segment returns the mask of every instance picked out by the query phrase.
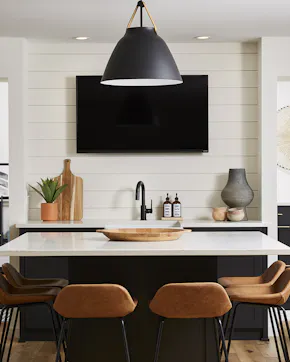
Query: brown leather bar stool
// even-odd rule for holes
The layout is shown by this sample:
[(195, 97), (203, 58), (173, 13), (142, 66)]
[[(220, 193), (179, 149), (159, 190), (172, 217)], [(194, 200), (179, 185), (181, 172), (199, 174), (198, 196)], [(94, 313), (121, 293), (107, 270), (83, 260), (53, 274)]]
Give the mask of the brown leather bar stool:
[[(280, 260), (273, 263), (263, 274), (259, 276), (247, 277), (222, 277), (218, 279), (218, 283), (222, 285), (222, 286), (226, 288), (235, 286), (236, 287), (248, 285), (257, 286), (261, 285), (268, 286), (273, 285), (286, 268), (286, 264)], [(228, 325), (230, 320), (229, 315), (225, 315), (222, 320), (225, 332), (228, 330)]]
[(273, 285), (283, 272), (286, 268), (286, 264), (280, 260), (273, 263), (263, 274), (259, 276), (249, 277), (222, 277), (218, 279), (218, 283), (222, 285), (223, 287), (227, 288), (232, 286), (245, 285), (261, 285), (261, 284), (266, 286)]
[[(121, 322), (124, 345), (125, 351), (126, 361), (130, 362), (130, 356), (124, 318), (135, 310), (138, 302), (132, 298), (126, 288), (116, 284), (87, 284), (83, 285), (70, 285), (64, 288), (58, 295), (53, 306), (56, 312), (64, 318), (62, 324), (58, 344), (58, 348), (56, 356), (56, 362), (59, 362), (61, 345), (66, 338), (65, 331), (67, 323), (70, 319), (101, 318), (119, 318)], [(66, 339), (66, 345), (68, 342)]]
[[(172, 318), (186, 319), (207, 318), (213, 318), (215, 321), (215, 329), (217, 340), (221, 339), (223, 348), (226, 358), (226, 362), (228, 362), (228, 355), (226, 349), (224, 333), (220, 318), (232, 308), (232, 305), (228, 296), (224, 289), (218, 283), (175, 283), (165, 285), (159, 289), (150, 304), (150, 308), (152, 312), (160, 316), (160, 321), (157, 339), (154, 362), (158, 361), (159, 354), (162, 335), (165, 320)], [(218, 358), (220, 357), (219, 346), (217, 346)]]
[(52, 288), (56, 287), (59, 288), (63, 288), (68, 285), (68, 280), (59, 278), (51, 279), (30, 279), (26, 278), (22, 275), (9, 263), (6, 263), (2, 265), (2, 270), (4, 273), (8, 281), (12, 286), (20, 288), (21, 287), (29, 288), (32, 287), (47, 287)]
[(286, 339), (282, 318), (284, 316), (288, 336), (290, 339), (290, 333), (289, 326), (285, 309), (282, 307), (288, 299), (290, 294), (290, 269), (286, 269), (280, 276), (273, 285), (247, 285), (227, 288), (225, 289), (231, 299), (235, 304), (233, 310), (233, 314), (231, 322), (229, 338), (227, 350), (229, 354), (238, 307), (242, 305), (251, 305), (257, 307), (266, 308), (269, 312), (279, 362), (281, 362), (281, 359), (276, 332), (277, 330), (285, 361), (289, 362), (289, 356)]
[[(60, 278), (48, 279), (38, 279), (34, 278), (32, 279), (26, 278), (21, 274), (9, 263), (2, 264), (2, 270), (6, 278), (11, 285), (17, 288), (23, 288), (28, 289), (41, 287), (52, 288), (58, 288), (62, 289), (64, 287), (68, 285), (68, 280)], [(61, 325), (61, 320), (57, 317), (60, 317), (53, 311), (56, 316), (56, 321), (60, 331)]]
[(7, 362), (10, 360), (13, 338), (14, 338), (16, 326), (19, 315), (19, 310), (33, 306), (40, 305), (46, 306), (50, 311), (52, 319), (52, 323), (56, 344), (57, 346), (57, 339), (56, 328), (53, 317), (53, 311), (52, 307), (49, 303), (55, 300), (56, 297), (60, 290), (59, 288), (30, 288), (29, 290), (24, 288), (16, 288), (8, 283), (4, 276), (0, 273), (0, 302), (2, 306), (0, 314), (0, 326), (4, 318), (4, 324), (2, 332), (0, 350), (0, 361), (4, 361), (4, 355), (9, 331), (14, 310), (16, 309), (16, 314), (12, 332), (12, 336), (7, 357)]

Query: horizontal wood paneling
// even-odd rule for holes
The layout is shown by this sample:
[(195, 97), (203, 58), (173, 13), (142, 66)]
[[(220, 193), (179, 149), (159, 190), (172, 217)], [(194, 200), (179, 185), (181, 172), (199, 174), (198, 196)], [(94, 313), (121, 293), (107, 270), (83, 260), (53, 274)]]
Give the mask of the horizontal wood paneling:
[[(48, 122), (44, 123), (28, 123), (28, 138), (32, 140), (59, 140), (57, 139), (64, 140), (76, 140), (76, 123), (62, 122), (64, 123), (55, 123)], [(257, 138), (258, 135), (257, 124), (256, 122), (216, 122), (209, 125), (209, 138), (214, 140), (215, 139), (240, 139)]]
[(64, 140), (68, 139), (72, 140), (76, 140), (76, 123), (70, 123), (66, 122), (60, 123), (53, 123), (48, 122), (44, 123), (28, 123), (28, 138), (34, 140), (40, 139), (53, 140), (58, 140), (56, 139)]
[[(141, 202), (135, 200), (135, 185), (131, 185), (134, 187), (128, 187), (125, 189), (119, 189), (116, 191), (84, 191), (84, 208), (93, 208), (97, 207), (102, 208), (110, 207), (114, 208), (119, 207), (137, 207)], [(209, 204), (225, 206), (222, 200), (220, 191), (211, 191), (210, 193), (207, 191), (187, 191), (178, 191), (179, 198), (182, 203), (183, 207), (202, 207)], [(147, 190), (146, 195), (146, 202), (148, 207), (151, 199), (154, 207), (162, 207), (167, 191), (172, 199), (175, 195), (175, 190), (155, 191)], [(35, 192), (30, 192), (30, 208), (38, 208), (43, 201), (39, 195)], [(251, 206), (256, 208), (260, 200), (256, 191), (255, 196)], [(166, 184), (164, 186), (166, 189)]]
[[(257, 71), (210, 71), (206, 72), (194, 69), (183, 73), (184, 75), (189, 74), (202, 75), (206, 73), (209, 78), (209, 88), (224, 87), (257, 87), (258, 79), (258, 75)], [(62, 88), (66, 89), (69, 88), (76, 89), (76, 75), (92, 75), (92, 72), (77, 71), (73, 72), (56, 72), (34, 71), (30, 71), (28, 77), (28, 82), (29, 88), (36, 89), (41, 88), (53, 89)]]
[(254, 139), (258, 137), (258, 124), (255, 122), (215, 122), (209, 124), (209, 137), (211, 140), (218, 139), (249, 139), (253, 138)]
[[(197, 154), (190, 154), (167, 156), (169, 155), (155, 155), (151, 156), (145, 155), (123, 155), (125, 156), (105, 155), (92, 155), (88, 157), (82, 156), (72, 157), (72, 169), (75, 174), (97, 174), (102, 173), (127, 174), (138, 174), (142, 177), (145, 174), (193, 174), (197, 173), (210, 174), (228, 173), (229, 168), (244, 168), (250, 173), (257, 173), (257, 157), (237, 156), (213, 156)], [(28, 165), (28, 174), (53, 174), (57, 175), (61, 173), (63, 168), (63, 157), (38, 157), (34, 153), (34, 157), (30, 157)]]
[[(196, 54), (257, 54), (257, 43), (248, 43), (228, 42), (226, 43), (194, 42), (192, 43), (175, 43), (167, 44), (173, 53), (180, 53), (187, 54), (191, 53)], [(28, 47), (29, 54), (104, 54), (111, 53), (115, 46), (115, 44), (101, 43), (95, 43), (87, 42), (82, 43), (73, 41), (70, 43), (51, 43), (39, 42), (29, 42)]]
[[(131, 207), (129, 208), (104, 208), (84, 209), (84, 219), (112, 219), (119, 220), (140, 219), (140, 207)], [(182, 210), (183, 217), (186, 219), (197, 220), (212, 220), (212, 208), (187, 208), (183, 207)], [(249, 219), (254, 220), (259, 220), (259, 208), (248, 208), (247, 211)], [(40, 209), (29, 209), (29, 218), (32, 220), (40, 220)], [(160, 219), (162, 215), (162, 208), (155, 208), (153, 215), (148, 215), (147, 219)]]
[[(248, 174), (248, 180), (256, 195), (248, 213), (250, 219), (257, 219), (259, 215), (260, 199), (259, 195), (260, 179), (258, 172), (258, 137), (257, 44), (251, 43), (209, 43), (169, 44), (182, 74), (207, 74), (209, 78), (209, 154), (100, 154), (94, 155), (76, 154), (76, 84), (75, 79), (76, 75), (102, 74), (114, 44), (74, 43), (45, 43), (29, 42), (28, 106), (28, 183), (35, 184), (40, 177), (55, 176), (61, 173), (63, 166), (63, 159), (68, 157), (72, 158), (72, 171), (84, 178), (84, 218), (130, 219), (139, 217), (140, 202), (134, 201), (134, 191), (137, 181), (144, 180), (147, 192), (147, 204), (153, 198), (154, 212), (153, 218), (160, 218), (162, 211), (161, 207), (166, 191), (173, 195), (178, 192), (183, 205), (183, 217), (195, 219), (211, 219), (211, 207), (223, 205), (220, 194), (227, 181), (228, 168), (245, 168)], [(39, 219), (40, 199), (36, 193), (30, 191), (29, 214), (30, 219)]]
[[(196, 190), (207, 191), (221, 191), (225, 187), (228, 178), (228, 174), (201, 174), (195, 173), (192, 169), (192, 173), (180, 174), (174, 174), (170, 173), (164, 174), (142, 174), (142, 180), (145, 184), (148, 191), (156, 191), (165, 192), (166, 190), (185, 191), (192, 191)], [(84, 191), (110, 191), (134, 189), (137, 183), (140, 179), (140, 174), (118, 174), (117, 178), (115, 173), (107, 174), (97, 173), (97, 169), (95, 174), (82, 173), (77, 175), (84, 179)], [(57, 173), (43, 173), (41, 174), (30, 174), (28, 178), (29, 183), (36, 186), (35, 181), (46, 177), (55, 177)], [(252, 189), (257, 191), (259, 188), (259, 178), (257, 174), (248, 174), (247, 178)]]
[(213, 105), (209, 106), (209, 122), (216, 122), (214, 121), (221, 122), (223, 121), (228, 122), (239, 122), (258, 121), (258, 109), (257, 105), (230, 105)]
[[(255, 156), (257, 153), (258, 142), (254, 139), (228, 139), (216, 140), (214, 139), (209, 141), (209, 155), (216, 156), (221, 156), (225, 155), (230, 156)], [(68, 139), (66, 140), (44, 140), (40, 139), (38, 140), (29, 140), (28, 147), (28, 156), (35, 156), (39, 157), (54, 156), (54, 157), (61, 156), (65, 157), (67, 156), (71, 157), (76, 156), (76, 141)], [(142, 155), (138, 161), (141, 162)], [(97, 134), (96, 137), (97, 140)]]
[(58, 122), (76, 122), (76, 106), (38, 106), (32, 105), (28, 107), (28, 121), (36, 123), (41, 122), (51, 122), (49, 123)]
[(258, 93), (256, 88), (211, 88), (208, 93), (209, 97), (209, 104), (212, 105), (239, 105), (254, 105), (258, 104)]
[[(28, 71), (88, 71), (97, 73), (99, 72), (103, 72), (108, 61), (110, 54), (30, 54), (29, 58), (28, 67)], [(231, 71), (240, 70), (257, 70), (257, 54), (215, 54), (211, 56), (207, 54), (179, 53), (174, 54), (176, 63), (181, 71), (195, 70), (212, 71), (216, 70), (221, 71), (227, 70)]]

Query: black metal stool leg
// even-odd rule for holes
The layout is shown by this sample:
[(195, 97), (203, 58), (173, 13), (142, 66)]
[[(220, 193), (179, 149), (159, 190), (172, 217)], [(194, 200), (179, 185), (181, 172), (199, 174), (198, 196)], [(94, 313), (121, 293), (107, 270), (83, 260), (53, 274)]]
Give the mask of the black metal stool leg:
[(226, 315), (227, 314), (223, 315), (221, 319), (222, 323), (223, 327), (224, 326)]
[(272, 307), (273, 314), (274, 316), (274, 320), (276, 324), (279, 337), (280, 342), (282, 349), (284, 357), (286, 362), (288, 362), (283, 339), (282, 334), (279, 323), (276, 313), (275, 309), (276, 308)]
[[(65, 362), (67, 362), (67, 351), (66, 330), (64, 332), (64, 337), (62, 343), (65, 356)], [(60, 332), (61, 329), (61, 324), (62, 324), (59, 317), (60, 317), (56, 311), (53, 311), (56, 318), (57, 324)]]
[(228, 341), (227, 352), (229, 355), (233, 333), (236, 317), (237, 312), (237, 308), (243, 303), (236, 303), (233, 309), (232, 316), (231, 324), (230, 328)]
[(125, 322), (123, 318), (121, 318), (122, 332), (124, 345), (126, 358), (126, 362), (130, 362), (130, 354), (129, 349), (127, 336)]
[[(57, 318), (57, 321), (59, 329), (61, 328), (62, 321), (65, 319), (61, 316), (55, 311), (55, 314)], [(65, 342), (67, 345), (67, 336), (68, 332), (66, 328), (65, 333)]]
[(268, 309), (269, 313), (271, 322), (274, 338), (276, 349), (277, 351), (278, 361), (281, 362), (281, 358), (279, 349), (277, 337), (276, 332), (274, 321), (272, 313), (272, 309), (270, 308)]
[(283, 325), (281, 316), (279, 307), (276, 307), (279, 320), (281, 333), (282, 334), (282, 338), (284, 345), (285, 355), (287, 359), (288, 362), (289, 360), (289, 356), (287, 344), (285, 335), (284, 331), (284, 327)]
[(62, 323), (59, 337), (57, 347), (56, 359), (55, 362), (59, 362), (61, 359), (61, 355), (60, 357), (62, 343), (65, 335), (65, 328), (67, 320), (65, 318)]
[(225, 337), (223, 328), (220, 318), (216, 318), (216, 321), (218, 325), (220, 331), (222, 346), (225, 356), (225, 362), (228, 362), (228, 354), (225, 341)]
[(20, 308), (18, 306), (17, 310), (14, 323), (11, 339), (8, 353), (7, 358), (7, 362), (9, 362), (11, 354), (12, 347), (15, 333), (17, 323), (19, 315)]
[(14, 308), (8, 308), (7, 310), (6, 308), (5, 325), (3, 329), (1, 341), (1, 352), (0, 361), (3, 361), (6, 347), (7, 339), (9, 332), (10, 326)]
[(217, 324), (217, 321), (214, 319), (213, 319), (215, 335), (216, 345), (216, 349), (218, 360), (220, 362), (221, 360), (220, 343), (221, 345), (220, 341), (221, 339)]
[[(226, 322), (224, 328), (223, 326), (224, 332), (225, 338), (226, 338), (229, 325), (230, 320), (232, 315), (233, 309), (232, 309), (226, 314), (227, 318), (226, 316)], [(221, 343), (221, 338), (220, 336), (219, 341), (220, 353), (222, 357), (223, 349)]]
[[(58, 340), (56, 328), (54, 317), (54, 315), (52, 307), (49, 303), (44, 303), (47, 307), (49, 310), (50, 311), (52, 324), (54, 336), (55, 337), (56, 349), (58, 348)], [(61, 356), (59, 356), (59, 361), (62, 362)]]
[(160, 320), (158, 332), (156, 346), (154, 361), (155, 362), (159, 361), (158, 360), (160, 349), (161, 342), (162, 336), (164, 325), (165, 319), (161, 317)]
[(224, 332), (226, 338), (226, 336), (229, 324), (230, 319), (232, 312), (232, 310), (230, 310), (226, 315), (226, 322), (224, 326)]

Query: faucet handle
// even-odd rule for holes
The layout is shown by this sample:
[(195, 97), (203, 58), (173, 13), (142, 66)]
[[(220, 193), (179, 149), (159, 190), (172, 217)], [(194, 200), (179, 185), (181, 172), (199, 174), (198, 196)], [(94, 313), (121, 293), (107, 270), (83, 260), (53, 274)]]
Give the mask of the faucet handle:
[(153, 209), (152, 198), (151, 200), (151, 208), (149, 209), (146, 208), (146, 213), (148, 213), (152, 214), (153, 213)]

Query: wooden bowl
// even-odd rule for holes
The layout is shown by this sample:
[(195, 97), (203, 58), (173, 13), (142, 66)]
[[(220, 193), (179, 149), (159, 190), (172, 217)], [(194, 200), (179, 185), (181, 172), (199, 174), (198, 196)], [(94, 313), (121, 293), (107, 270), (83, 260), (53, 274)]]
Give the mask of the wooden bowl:
[(96, 230), (96, 232), (102, 233), (106, 236), (112, 241), (153, 241), (151, 242), (166, 241), (177, 240), (186, 232), (192, 232), (188, 229), (186, 229), (150, 228), (123, 228), (119, 229), (106, 229)]

